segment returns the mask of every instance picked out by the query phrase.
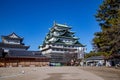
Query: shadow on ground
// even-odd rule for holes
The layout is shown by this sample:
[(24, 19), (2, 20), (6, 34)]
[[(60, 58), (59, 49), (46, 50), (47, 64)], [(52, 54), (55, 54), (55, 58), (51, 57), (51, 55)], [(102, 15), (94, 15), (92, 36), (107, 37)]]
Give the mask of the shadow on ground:
[(73, 75), (71, 76), (77, 75), (77, 73), (71, 74), (73, 73), (52, 73), (48, 74), (50, 77), (46, 79), (43, 80), (83, 80), (81, 79), (62, 79), (63, 75)]

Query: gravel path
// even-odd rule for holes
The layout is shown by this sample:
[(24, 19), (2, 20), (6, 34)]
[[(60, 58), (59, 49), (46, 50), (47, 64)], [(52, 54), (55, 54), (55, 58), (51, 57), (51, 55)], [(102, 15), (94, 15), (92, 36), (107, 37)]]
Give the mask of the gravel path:
[(80, 69), (80, 67), (13, 67), (9, 68), (0, 68), (0, 80), (104, 80), (104, 79), (90, 72)]

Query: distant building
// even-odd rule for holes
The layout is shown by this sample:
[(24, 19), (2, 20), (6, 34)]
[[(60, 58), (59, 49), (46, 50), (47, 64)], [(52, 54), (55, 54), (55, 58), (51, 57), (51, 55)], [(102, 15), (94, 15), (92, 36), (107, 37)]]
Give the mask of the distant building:
[(103, 56), (93, 56), (86, 59), (86, 65), (89, 66), (101, 66), (105, 65), (105, 57)]
[(37, 66), (45, 66), (49, 65), (49, 58), (46, 58), (48, 57), (42, 55), (40, 51), (30, 51), (26, 50), (31, 46), (25, 46), (23, 42), (22, 44), (23, 38), (20, 37), (14, 33), (11, 34), (7, 36), (2, 36), (2, 42), (0, 42), (0, 67), (13, 66), (32, 66), (30, 65)]
[(56, 23), (55, 22), (52, 28), (51, 27), (47, 35), (46, 36), (44, 41), (42, 45), (39, 46), (41, 47), (39, 47), (42, 53), (43, 54), (48, 56), (51, 57), (51, 61), (50, 59), (51, 64), (59, 64), (63, 65), (70, 62), (72, 58), (73, 59), (80, 59), (84, 58), (84, 56), (85, 46), (81, 44), (78, 40), (80, 38), (75, 37), (74, 32), (71, 31), (71, 27), (70, 27), (67, 25), (60, 24)]
[(22, 44), (23, 38), (20, 37), (13, 32), (13, 33), (7, 36), (1, 36), (2, 40), (2, 42), (0, 42), (0, 48), (1, 48), (5, 51), (3, 52), (8, 52), (10, 50), (26, 50), (30, 47), (29, 46), (25, 46), (23, 42)]
[(2, 48), (0, 48), (0, 58), (4, 57), (3, 56), (3, 52), (4, 52)]

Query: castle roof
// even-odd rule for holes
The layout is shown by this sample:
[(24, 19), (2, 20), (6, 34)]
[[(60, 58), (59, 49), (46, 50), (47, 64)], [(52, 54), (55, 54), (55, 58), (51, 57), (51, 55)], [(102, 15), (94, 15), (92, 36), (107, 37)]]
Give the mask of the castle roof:
[(55, 26), (66, 28), (72, 28), (68, 26), (69, 25), (63, 24), (54, 23), (54, 27)]
[(85, 47), (77, 40), (80, 38), (75, 37), (74, 32), (71, 31), (71, 27), (68, 26), (63, 24), (54, 23), (54, 25), (49, 31), (45, 38), (44, 43), (43, 41), (43, 46), (45, 46), (47, 44), (58, 44), (69, 45), (76, 46)]
[(6, 36), (1, 36), (1, 38), (9, 39), (16, 40), (23, 40), (23, 38), (22, 38), (13, 32), (13, 33), (10, 34)]

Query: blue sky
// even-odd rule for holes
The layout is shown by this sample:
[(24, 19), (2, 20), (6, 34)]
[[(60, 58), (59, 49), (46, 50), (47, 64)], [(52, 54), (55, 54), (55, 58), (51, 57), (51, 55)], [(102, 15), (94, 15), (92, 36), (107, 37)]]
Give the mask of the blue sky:
[(94, 16), (95, 15), (97, 10), (102, 2), (102, 0), (0, 0), (0, 35), (7, 35), (13, 32), (14, 32), (19, 35), (19, 36), (24, 37), (24, 43), (31, 46), (29, 50), (38, 50), (38, 46), (41, 45), (47, 33), (52, 26), (54, 21), (58, 22), (56, 23), (66, 24), (72, 27), (72, 31), (75, 31), (75, 35), (81, 39), (79, 40), (82, 44), (86, 45), (87, 51), (88, 53), (91, 49), (92, 51), (92, 45), (91, 45), (93, 37), (95, 32), (100, 31), (100, 28)]

